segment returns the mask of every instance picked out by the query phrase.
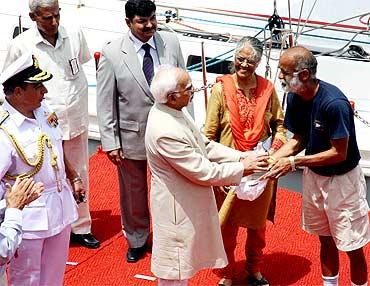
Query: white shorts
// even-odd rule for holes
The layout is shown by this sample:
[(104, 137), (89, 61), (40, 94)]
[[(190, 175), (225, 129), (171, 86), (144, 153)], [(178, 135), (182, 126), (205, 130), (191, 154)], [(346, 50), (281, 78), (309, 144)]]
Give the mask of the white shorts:
[(369, 216), (368, 217), (369, 208), (366, 199), (366, 182), (360, 166), (358, 166), (343, 175), (337, 175), (329, 177), (318, 175), (306, 167), (303, 173), (303, 188), (302, 211), (302, 228), (306, 231), (310, 233), (322, 236), (332, 236), (338, 249), (342, 251), (352, 251), (360, 248), (366, 245), (370, 239)]

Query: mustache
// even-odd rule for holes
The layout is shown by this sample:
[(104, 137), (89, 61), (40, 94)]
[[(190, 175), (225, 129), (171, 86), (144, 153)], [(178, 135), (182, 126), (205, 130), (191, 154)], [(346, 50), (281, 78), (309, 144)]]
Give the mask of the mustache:
[(281, 78), (280, 82), (282, 86), (283, 87), (284, 87), (288, 86), (288, 82), (286, 80), (282, 79)]
[(141, 31), (146, 32), (152, 32), (156, 31), (156, 28), (145, 28)]
[(285, 80), (280, 80), (280, 83), (282, 88), (284, 92), (289, 92), (289, 88), (290, 90), (288, 82)]

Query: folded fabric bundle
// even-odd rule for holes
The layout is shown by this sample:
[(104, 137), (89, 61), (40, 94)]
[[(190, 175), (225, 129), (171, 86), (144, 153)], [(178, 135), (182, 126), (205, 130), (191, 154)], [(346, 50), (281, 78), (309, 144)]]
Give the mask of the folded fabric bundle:
[(263, 192), (266, 186), (268, 180), (259, 180), (259, 177), (262, 176), (262, 172), (257, 178), (255, 174), (248, 176), (242, 178), (240, 185), (236, 187), (235, 192), (236, 194), (239, 199), (252, 201), (258, 198)]
[[(248, 176), (242, 178), (240, 185), (235, 188), (235, 193), (239, 199), (252, 201), (258, 198), (263, 192), (266, 186), (268, 180), (258, 180), (266, 172), (258, 172), (260, 173), (255, 173)], [(267, 140), (258, 143), (254, 150), (244, 152), (244, 157), (255, 155), (259, 155), (266, 154), (266, 150), (268, 150), (271, 146), (271, 140), (272, 142), (271, 135)]]

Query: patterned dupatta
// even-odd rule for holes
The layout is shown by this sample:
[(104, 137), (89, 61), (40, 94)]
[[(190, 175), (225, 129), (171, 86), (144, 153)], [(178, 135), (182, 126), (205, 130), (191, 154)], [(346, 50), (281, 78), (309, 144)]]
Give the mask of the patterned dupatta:
[(240, 120), (239, 110), (239, 106), (237, 98), (237, 90), (232, 75), (228, 74), (217, 78), (217, 82), (221, 81), (223, 88), (226, 106), (230, 114), (230, 124), (234, 141), (234, 145), (237, 150), (244, 151), (252, 150), (256, 146), (259, 141), (264, 128), (264, 116), (266, 108), (273, 91), (273, 84), (260, 76), (256, 75), (257, 82), (256, 99), (256, 107), (254, 113), (254, 120), (252, 129), (248, 131), (247, 135), (245, 135), (246, 128), (243, 125)]

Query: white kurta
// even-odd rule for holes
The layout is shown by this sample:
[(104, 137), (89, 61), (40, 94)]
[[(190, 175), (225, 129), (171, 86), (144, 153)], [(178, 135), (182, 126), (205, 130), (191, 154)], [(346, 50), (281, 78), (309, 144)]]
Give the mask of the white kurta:
[(55, 47), (43, 38), (37, 28), (33, 27), (16, 37), (10, 42), (3, 69), (7, 67), (23, 54), (28, 52), (32, 52), (39, 62), (40, 68), (53, 74), (53, 78), (43, 84), (49, 90), (45, 97), (47, 103), (51, 109), (57, 113), (63, 134), (63, 140), (69, 140), (88, 130), (88, 83), (82, 65), (90, 60), (91, 56), (84, 35), (80, 29), (72, 28), (67, 29), (59, 25), (57, 41)]
[[(1, 210), (0, 242), (0, 278), (4, 275), (6, 269), (6, 265), (14, 255), (21, 242), (22, 236), (22, 213), (20, 209), (10, 208), (6, 209), (2, 208)], [(5, 208), (5, 199), (2, 204)]]
[(157, 276), (164, 279), (184, 280), (190, 278), (200, 270), (206, 268), (217, 268), (224, 267), (227, 263), (221, 235), (216, 204), (211, 185), (235, 185), (240, 183), (243, 173), (243, 165), (239, 160), (242, 153), (215, 142), (211, 142), (201, 135), (187, 111), (182, 112), (157, 103), (152, 108), (149, 114), (145, 139), (148, 161), (152, 173), (150, 201), (153, 229), (153, 245), (151, 267), (152, 272)]

